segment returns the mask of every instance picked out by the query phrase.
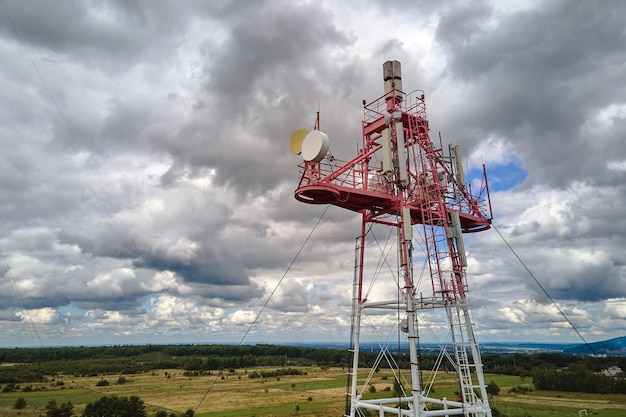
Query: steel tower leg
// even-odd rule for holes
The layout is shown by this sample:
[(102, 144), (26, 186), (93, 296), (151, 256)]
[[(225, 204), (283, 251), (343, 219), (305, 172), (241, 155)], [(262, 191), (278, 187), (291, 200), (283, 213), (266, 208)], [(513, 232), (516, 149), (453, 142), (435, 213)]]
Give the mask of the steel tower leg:
[(361, 234), (357, 240), (357, 245), (355, 249), (355, 264), (353, 285), (352, 308), (352, 332), (351, 336), (352, 364), (350, 375), (350, 383), (348, 396), (349, 398), (349, 410), (346, 406), (346, 414), (352, 417), (356, 417), (357, 410), (356, 405), (358, 386), (359, 356), (360, 354), (360, 331), (362, 310), (361, 306), (362, 300), (362, 290), (364, 266), (364, 260), (365, 240), (367, 221), (367, 215), (365, 211), (362, 214)]
[(416, 417), (421, 416), (421, 412), (423, 407), (421, 382), (420, 379), (420, 368), (416, 342), (417, 337), (416, 328), (416, 317), (414, 305), (414, 299), (412, 291), (406, 294), (407, 315), (408, 325), (408, 334), (412, 385), (411, 390), (412, 394), (413, 414)]
[(481, 405), (485, 407), (487, 412), (477, 414), (480, 416), (491, 417), (492, 415), (485, 383), (481, 355), (476, 341), (470, 316), (469, 308), (466, 299), (462, 299), (462, 312), (465, 322), (471, 351), (473, 360), (474, 368), (478, 384), (478, 388), (480, 391), (480, 399)]
[(350, 377), (351, 381), (349, 398), (350, 396), (350, 404), (349, 417), (356, 417), (356, 406), (358, 383), (358, 372), (360, 348), (359, 346), (360, 342), (360, 333), (361, 309), (357, 299), (353, 299), (354, 317), (354, 321), (353, 340), (354, 338), (353, 355), (352, 368)]

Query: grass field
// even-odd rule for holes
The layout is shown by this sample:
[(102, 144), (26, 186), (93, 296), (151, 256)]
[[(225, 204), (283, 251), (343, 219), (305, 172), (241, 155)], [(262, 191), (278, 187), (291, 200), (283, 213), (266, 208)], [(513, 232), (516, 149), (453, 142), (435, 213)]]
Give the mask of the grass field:
[[(7, 417), (20, 416), (31, 417), (45, 415), (45, 406), (51, 398), (59, 404), (68, 401), (75, 405), (75, 413), (79, 416), (86, 404), (94, 401), (105, 395), (116, 394), (120, 396), (137, 395), (145, 402), (149, 417), (162, 409), (179, 414), (189, 409), (197, 410), (196, 417), (221, 417), (244, 416), (256, 417), (291, 416), (307, 417), (312, 416), (343, 416), (345, 401), (346, 371), (338, 368), (324, 369), (317, 367), (304, 367), (304, 375), (249, 379), (248, 374), (255, 369), (239, 370), (233, 373), (186, 378), (181, 370), (164, 370), (136, 375), (126, 375), (126, 384), (117, 384), (118, 375), (79, 378), (59, 376), (47, 383), (33, 383), (31, 392), (0, 393), (0, 416)], [(523, 394), (510, 392), (511, 388), (518, 386), (532, 387), (532, 381), (528, 378), (522, 381), (519, 377), (502, 375), (486, 375), (486, 383), (493, 381), (501, 388), (500, 395), (491, 398), (491, 406), (497, 408), (503, 416), (518, 417), (577, 417), (585, 414), (580, 410), (587, 410), (587, 414), (602, 417), (626, 417), (626, 395), (607, 395), (536, 391), (532, 390)], [(434, 385), (435, 390), (430, 396), (455, 398), (454, 376), (441, 374)], [(377, 395), (387, 394), (391, 397), (393, 378), (390, 372), (384, 370), (372, 377), (371, 384), (376, 387)], [(27, 401), (27, 408), (20, 410), (11, 408), (19, 396)], [(95, 385), (103, 378), (111, 384), (105, 387)], [(22, 389), (30, 384), (20, 384)]]

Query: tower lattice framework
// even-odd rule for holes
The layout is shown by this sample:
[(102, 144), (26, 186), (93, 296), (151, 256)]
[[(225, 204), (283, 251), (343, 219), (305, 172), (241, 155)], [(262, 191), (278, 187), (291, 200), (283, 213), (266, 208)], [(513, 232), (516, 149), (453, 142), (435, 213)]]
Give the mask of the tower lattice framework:
[[(467, 297), (468, 289), (465, 271), (467, 264), (462, 234), (489, 230), (491, 214), (485, 170), (478, 190), (474, 194), (465, 181), (459, 146), (449, 147), (445, 156), (440, 139), (438, 147), (432, 142), (423, 91), (406, 94), (402, 91), (401, 67), (399, 61), (387, 61), (383, 66), (385, 90), (383, 96), (364, 106), (361, 147), (356, 157), (349, 161), (339, 161), (328, 154), (321, 158), (304, 158), (301, 178), (295, 193), (296, 200), (311, 204), (330, 204), (360, 213), (362, 221), (356, 247), (351, 340), (352, 360), (347, 391), (346, 416), (366, 415), (366, 410), (372, 410), (382, 416), (389, 413), (401, 416), (470, 416), (491, 417), (479, 349), (475, 339)], [(400, 311), (396, 325), (405, 336), (409, 347), (410, 374), (403, 385), (399, 372), (393, 371), (400, 392), (391, 398), (366, 391), (373, 372), (359, 369), (363, 315), (370, 310)], [(364, 293), (368, 281), (372, 279), (366, 271), (366, 236), (373, 224), (397, 229), (398, 298), (386, 300), (369, 300)], [(422, 369), (418, 347), (420, 316), (436, 309), (443, 311), (447, 325), (446, 343), (436, 361), (438, 366), (446, 357), (458, 378), (458, 389), (454, 398), (436, 398), (431, 395), (425, 375), (430, 379), (438, 371)], [(414, 244), (418, 240), (423, 244), (425, 268), (430, 274), (430, 294), (418, 290), (413, 271)], [(381, 352), (371, 369), (380, 367), (383, 357), (391, 364), (388, 347), (381, 345)], [(303, 145), (310, 148), (312, 141), (306, 136)]]

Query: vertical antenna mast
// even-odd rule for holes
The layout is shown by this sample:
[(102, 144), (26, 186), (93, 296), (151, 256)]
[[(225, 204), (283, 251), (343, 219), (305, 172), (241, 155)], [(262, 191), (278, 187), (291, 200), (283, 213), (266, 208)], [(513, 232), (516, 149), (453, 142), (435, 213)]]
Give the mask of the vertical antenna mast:
[[(319, 131), (319, 114), (314, 131), (295, 130), (290, 142), (291, 153), (303, 155), (300, 183), (295, 192), (295, 199), (310, 204), (330, 204), (360, 213), (362, 222), (356, 250), (351, 345), (353, 356), (347, 395), (346, 417), (364, 416), (366, 410), (374, 410), (382, 417), (386, 414), (411, 417), (459, 416), (491, 417), (479, 350), (470, 318), (465, 270), (467, 264), (462, 234), (488, 230), (492, 220), (483, 195), (471, 195), (463, 177), (460, 149), (451, 146), (447, 156), (431, 142), (423, 92), (403, 93), (401, 67), (399, 61), (388, 61), (383, 64), (384, 96), (365, 105), (362, 126), (362, 147), (355, 158), (349, 161), (339, 161), (329, 157), (328, 136)], [(395, 311), (397, 331), (404, 334), (408, 345), (410, 374), (408, 378), (398, 369), (393, 371), (399, 391), (395, 397), (364, 398), (373, 370), (363, 382), (360, 355), (361, 338), (364, 334), (363, 319), (370, 312)], [(441, 345), (442, 355), (449, 358), (457, 377), (458, 395), (454, 398), (433, 398), (428, 396), (431, 387), (421, 377), (435, 377), (436, 369), (431, 374), (421, 367), (417, 343), (420, 328), (427, 328), (430, 321), (421, 316), (441, 311), (447, 325), (438, 340), (449, 340), (452, 346)], [(398, 275), (384, 282), (367, 272), (366, 230), (372, 226), (396, 228)], [(424, 264), (430, 275), (430, 285), (425, 289), (415, 282), (413, 272), (413, 249), (414, 225), (424, 243)], [(396, 362), (390, 355), (387, 341), (380, 340), (381, 350), (372, 368), (386, 363), (393, 369)], [(387, 292), (389, 283), (395, 281), (399, 297), (391, 300), (375, 298)], [(364, 295), (364, 289), (372, 287), (372, 291)], [(427, 325), (418, 327), (418, 320)], [(376, 288), (383, 288), (377, 295)]]

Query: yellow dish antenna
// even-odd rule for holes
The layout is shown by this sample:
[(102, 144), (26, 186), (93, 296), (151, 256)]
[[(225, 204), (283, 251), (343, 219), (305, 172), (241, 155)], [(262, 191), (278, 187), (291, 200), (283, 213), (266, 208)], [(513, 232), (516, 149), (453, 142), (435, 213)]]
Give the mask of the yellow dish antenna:
[(298, 128), (292, 132), (291, 137), (289, 143), (289, 148), (291, 153), (295, 155), (301, 154), (302, 150), (302, 146), (304, 139), (308, 133), (308, 128)]

